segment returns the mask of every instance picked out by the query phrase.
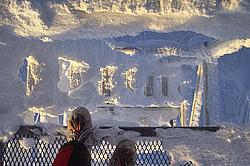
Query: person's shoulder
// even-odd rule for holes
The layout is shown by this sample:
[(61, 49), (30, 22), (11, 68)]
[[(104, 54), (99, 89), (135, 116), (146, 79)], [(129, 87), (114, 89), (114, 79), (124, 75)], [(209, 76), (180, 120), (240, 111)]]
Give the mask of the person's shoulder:
[(91, 161), (91, 156), (88, 150), (81, 142), (74, 140), (73, 140), (64, 144), (60, 149), (53, 164), (53, 166), (64, 166), (65, 164), (68, 166), (78, 166), (80, 162), (81, 164), (79, 165), (89, 166)]
[(62, 166), (66, 165), (64, 166), (68, 165), (69, 162), (73, 152), (74, 148), (75, 141), (71, 141), (66, 143), (59, 149), (59, 151), (53, 163), (53, 166)]

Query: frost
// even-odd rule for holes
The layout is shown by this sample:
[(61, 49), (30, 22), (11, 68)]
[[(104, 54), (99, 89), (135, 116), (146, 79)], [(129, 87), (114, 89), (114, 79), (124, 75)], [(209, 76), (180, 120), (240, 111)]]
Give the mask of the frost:
[(172, 56), (177, 55), (178, 51), (179, 53), (180, 51), (178, 48), (174, 47), (165, 47), (163, 48), (156, 48), (155, 51), (157, 54), (157, 55), (164, 56)]
[(119, 97), (114, 96), (112, 97), (105, 98), (104, 102), (105, 104), (114, 105), (119, 105)]
[(192, 126), (199, 126), (200, 116), (202, 109), (203, 100), (202, 102), (203, 88), (203, 66), (200, 64), (198, 67), (197, 73), (197, 77), (195, 90), (194, 95), (192, 107), (191, 118), (190, 116), (190, 121), (189, 125)]
[(189, 104), (187, 100), (184, 100), (180, 105), (179, 110), (180, 108), (180, 123), (182, 127), (187, 126), (187, 124), (188, 114), (187, 116), (188, 108)]
[(113, 50), (119, 51), (127, 55), (132, 56), (136, 54), (137, 51), (138, 53), (139, 49), (131, 47), (123, 47), (125, 48), (121, 47), (120, 47), (109, 45), (109, 47)]
[(63, 91), (68, 91), (67, 84), (65, 87), (65, 84), (68, 80), (69, 82), (69, 87), (70, 89), (74, 89), (82, 85), (82, 74), (86, 72), (89, 68), (89, 64), (83, 61), (78, 61), (65, 57), (58, 57), (59, 62), (61, 69), (60, 77), (61, 81), (58, 84), (58, 85), (62, 92)]
[(38, 38), (44, 42), (52, 42), (54, 41), (50, 38), (46, 36), (44, 37)]
[[(201, 14), (201, 15), (209, 13), (210, 11), (214, 11), (213, 6), (216, 2), (204, 1), (199, 1), (195, 3), (195, 2), (187, 0), (185, 1), (176, 1), (172, 0), (168, 1), (159, 0), (151, 1), (146, 1), (142, 0), (136, 1), (131, 1), (119, 0), (115, 1), (109, 0), (105, 1), (93, 0), (95, 1), (91, 1), (91, 3), (83, 1), (73, 3), (73, 7), (74, 6), (76, 10), (78, 10), (89, 13), (106, 11), (119, 12), (131, 14), (141, 14), (150, 13), (165, 14), (169, 15), (177, 13), (178, 14)], [(205, 8), (205, 3), (209, 7)]]
[(135, 77), (137, 70), (137, 69), (138, 68), (134, 67), (129, 69), (123, 73), (122, 74), (125, 78), (124, 84), (126, 88), (127, 88), (132, 91), (134, 91), (135, 85), (136, 82)]
[(40, 75), (41, 71), (41, 66), (37, 60), (32, 56), (28, 56), (30, 57), (26, 58), (27, 62), (27, 73), (26, 90), (26, 94), (27, 96), (31, 96), (34, 92), (34, 91), (37, 87), (37, 86), (40, 82), (42, 79)]
[(124, 48), (126, 49), (122, 49), (118, 50), (120, 51), (126, 54), (126, 55), (130, 55), (131, 56), (135, 55), (135, 54), (137, 50), (138, 49), (130, 48)]
[(240, 2), (241, 4), (242, 0), (222, 0), (221, 3), (222, 7), (226, 10), (231, 11), (235, 11), (240, 10)]
[(52, 109), (50, 108), (52, 107), (43, 108), (45, 107), (31, 107), (27, 109), (30, 111), (36, 113), (38, 113), (45, 116), (56, 117), (56, 116), (52, 114), (56, 114), (56, 112)]
[[(40, 18), (40, 14), (38, 10), (34, 10), (32, 7), (32, 3), (29, 1), (25, 1), (27, 0), (23, 1), (20, 1), (19, 5), (18, 3), (17, 5), (17, 1), (9, 1), (9, 3), (8, 10), (11, 15), (12, 18), (8, 18), (14, 20), (10, 20), (18, 24), (18, 28), (14, 30), (21, 34), (25, 36), (27, 36), (27, 30), (32, 31), (34, 36), (42, 35), (40, 34), (45, 32), (46, 26)], [(26, 29), (26, 33), (25, 31)]]
[(117, 67), (113, 66), (107, 66), (103, 68), (100, 68), (101, 75), (101, 79), (102, 80), (98, 81), (98, 89), (99, 95), (108, 96), (110, 96), (113, 88), (115, 87), (115, 85), (113, 81), (113, 77), (117, 69)]
[(28, 110), (29, 111), (35, 114), (36, 112), (40, 117), (40, 122), (45, 123), (50, 122), (59, 123), (58, 120), (58, 114), (57, 116), (58, 112), (52, 107), (32, 107), (28, 108)]

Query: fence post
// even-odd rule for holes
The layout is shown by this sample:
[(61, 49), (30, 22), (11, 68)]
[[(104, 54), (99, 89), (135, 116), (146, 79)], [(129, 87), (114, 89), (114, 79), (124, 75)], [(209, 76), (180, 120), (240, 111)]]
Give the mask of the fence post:
[(3, 160), (2, 162), (3, 157), (3, 153), (4, 145), (2, 141), (0, 139), (0, 166), (3, 166)]

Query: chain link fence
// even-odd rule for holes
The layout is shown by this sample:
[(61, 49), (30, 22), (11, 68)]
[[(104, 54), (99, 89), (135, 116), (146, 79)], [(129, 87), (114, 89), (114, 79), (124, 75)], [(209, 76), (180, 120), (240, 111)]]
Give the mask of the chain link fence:
[[(17, 166), (15, 165), (24, 166), (47, 166), (52, 165), (57, 153), (60, 148), (66, 141), (65, 136), (59, 136), (55, 137), (54, 141), (47, 143), (42, 140), (37, 136), (33, 135), (24, 135), (16, 134), (9, 142), (5, 144), (3, 153), (2, 157), (3, 165), (10, 166)], [(162, 142), (154, 140), (155, 141), (141, 141), (136, 141), (136, 154), (137, 152), (136, 164), (142, 166), (140, 165), (151, 166), (153, 165), (158, 166), (168, 166), (171, 162), (171, 158), (162, 147)], [(93, 146), (91, 151), (92, 163), (93, 166), (108, 166), (109, 161), (115, 149), (115, 146), (110, 144), (106, 141), (102, 141), (100, 145), (97, 146)], [(32, 138), (34, 141), (34, 146), (29, 149), (24, 149), (26, 148), (21, 146), (19, 140), (25, 138)]]
[[(3, 149), (3, 153), (1, 156), (2, 162), (4, 166), (48, 166), (52, 165), (58, 151), (63, 144), (67, 142), (65, 136), (56, 136), (52, 142), (47, 142), (38, 135), (27, 133), (18, 132), (12, 139), (5, 143)], [(137, 166), (167, 166), (171, 165), (171, 158), (165, 150), (162, 145), (162, 141), (158, 140), (147, 141), (145, 140), (140, 140), (136, 142), (136, 155), (137, 153), (136, 162)], [(115, 146), (110, 144), (106, 141), (102, 141), (99, 146), (93, 146), (91, 150), (92, 166), (108, 166), (109, 160), (110, 160), (115, 149)], [(24, 146), (21, 146), (20, 141), (24, 138), (32, 138), (33, 142), (33, 146), (26, 150)], [(186, 166), (191, 166), (193, 165), (191, 161), (189, 161), (183, 165)]]

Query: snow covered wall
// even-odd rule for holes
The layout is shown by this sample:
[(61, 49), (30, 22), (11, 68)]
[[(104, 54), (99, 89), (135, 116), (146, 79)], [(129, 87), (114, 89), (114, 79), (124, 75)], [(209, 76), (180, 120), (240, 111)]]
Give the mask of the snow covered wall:
[[(163, 106), (173, 102), (176, 106), (185, 99), (191, 104), (193, 89), (195, 83), (196, 67), (207, 55), (197, 52), (194, 47), (194, 43), (200, 43), (201, 47), (203, 43), (213, 40), (202, 35), (191, 32), (160, 33), (150, 32), (144, 32), (135, 37), (131, 36), (101, 40), (92, 40), (88, 39), (45, 42), (35, 39), (27, 39), (13, 35), (3, 28), (1, 29), (1, 41), (6, 44), (1, 45), (2, 62), (6, 61), (2, 77), (3, 82), (1, 86), (4, 89), (13, 89), (14, 92), (2, 96), (2, 103), (16, 98), (17, 101), (8, 101), (10, 103), (14, 102), (15, 104), (3, 109), (23, 118), (26, 123), (33, 123), (33, 114), (36, 112), (49, 116), (47, 120), (41, 120), (44, 122), (53, 122), (55, 118), (66, 110), (80, 105), (84, 106), (93, 107), (93, 118), (98, 120), (100, 112), (95, 114), (96, 107), (101, 106), (107, 103), (124, 106)], [(146, 125), (162, 125), (167, 123), (170, 119), (178, 117), (178, 112), (170, 116), (160, 114), (154, 117), (152, 122)], [(153, 79), (152, 92), (147, 97), (145, 90), (145, 84), (151, 75)], [(125, 48), (135, 48), (137, 51), (132, 55), (128, 55), (121, 51)], [(109, 70), (106, 75), (103, 69), (107, 69), (114, 70), (106, 66), (113, 66), (115, 69), (109, 77)], [(166, 80), (164, 84), (166, 87), (164, 95), (162, 89), (162, 83), (163, 75)], [(119, 116), (117, 121), (126, 121), (126, 115), (122, 114), (125, 117)], [(7, 84), (7, 80), (19, 85), (18, 86)], [(4, 58), (8, 57), (11, 59), (9, 65)], [(22, 92), (16, 96), (16, 88)], [(144, 122), (143, 115), (137, 117)], [(15, 107), (19, 112), (10, 111)], [(129, 71), (135, 73), (133, 74), (123, 74)], [(139, 119), (131, 119), (132, 122), (137, 122)], [(111, 81), (113, 88), (110, 88), (109, 81)], [(120, 48), (120, 50), (114, 49), (111, 46)], [(179, 51), (171, 51), (170, 47)], [(112, 118), (108, 113), (107, 118)], [(102, 114), (105, 121), (105, 113)]]

